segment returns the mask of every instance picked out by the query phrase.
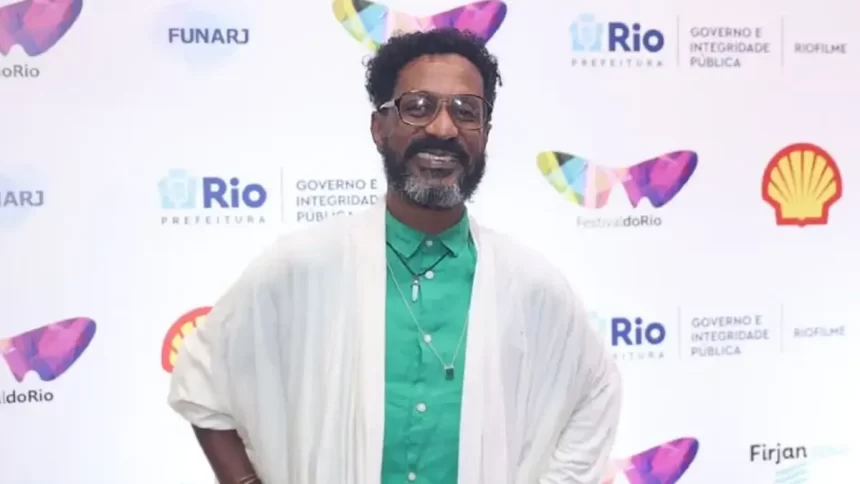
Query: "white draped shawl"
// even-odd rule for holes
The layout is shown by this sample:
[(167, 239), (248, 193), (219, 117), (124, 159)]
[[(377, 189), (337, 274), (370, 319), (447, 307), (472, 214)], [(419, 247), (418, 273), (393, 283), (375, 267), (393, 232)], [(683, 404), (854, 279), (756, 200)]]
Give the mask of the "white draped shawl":
[[(213, 429), (237, 429), (264, 484), (380, 484), (383, 445), (386, 286), (384, 206), (382, 202), (361, 214), (331, 220), (304, 231), (285, 235), (256, 260), (214, 306), (206, 321), (185, 339), (172, 376), (169, 405), (194, 426)], [(585, 310), (561, 274), (541, 256), (470, 220), (478, 260), (469, 315), (459, 457), (459, 484), (599, 484), (615, 437), (621, 399), (619, 373), (603, 342), (590, 327)]]

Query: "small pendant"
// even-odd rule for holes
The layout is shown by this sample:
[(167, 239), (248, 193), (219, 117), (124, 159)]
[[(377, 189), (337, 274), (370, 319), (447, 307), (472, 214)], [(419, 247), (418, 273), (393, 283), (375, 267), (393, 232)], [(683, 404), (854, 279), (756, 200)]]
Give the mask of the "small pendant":
[(455, 375), (454, 368), (453, 366), (447, 366), (443, 369), (445, 369), (445, 376), (446, 380), (454, 380)]
[(411, 297), (412, 295), (412, 299), (413, 303), (418, 301), (419, 293), (419, 285), (420, 283), (418, 278), (417, 277), (413, 279)]

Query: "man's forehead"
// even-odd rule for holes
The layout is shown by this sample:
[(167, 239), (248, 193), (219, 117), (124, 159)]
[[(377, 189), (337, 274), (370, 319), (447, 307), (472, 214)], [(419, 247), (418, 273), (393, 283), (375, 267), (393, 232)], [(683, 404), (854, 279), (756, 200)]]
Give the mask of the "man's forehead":
[(456, 54), (439, 54), (419, 57), (404, 66), (399, 73), (396, 89), (397, 93), (415, 90), (424, 90), (446, 94), (483, 94), (483, 86), (481, 74), (477, 67), (467, 59)]

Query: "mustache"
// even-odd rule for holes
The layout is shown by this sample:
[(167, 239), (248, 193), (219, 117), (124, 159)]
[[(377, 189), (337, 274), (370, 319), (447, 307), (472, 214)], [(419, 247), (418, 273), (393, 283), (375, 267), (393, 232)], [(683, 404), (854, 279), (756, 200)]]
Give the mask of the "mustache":
[(452, 154), (462, 162), (464, 162), (469, 159), (469, 155), (459, 143), (452, 139), (447, 140), (433, 137), (419, 139), (409, 145), (404, 154), (404, 159), (408, 159), (423, 151), (431, 151), (431, 150), (448, 152)]

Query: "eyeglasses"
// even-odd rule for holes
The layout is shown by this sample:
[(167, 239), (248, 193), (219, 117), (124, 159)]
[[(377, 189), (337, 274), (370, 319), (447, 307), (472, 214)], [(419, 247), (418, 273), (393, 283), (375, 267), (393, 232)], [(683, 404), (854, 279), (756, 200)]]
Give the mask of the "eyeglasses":
[(425, 127), (432, 123), (438, 115), (443, 104), (447, 105), (448, 112), (451, 118), (458, 127), (465, 130), (479, 130), (487, 124), (491, 106), (486, 100), (479, 96), (466, 94), (452, 96), (445, 98), (439, 95), (422, 91), (406, 92), (397, 98), (383, 104), (379, 107), (380, 111), (393, 107), (395, 108), (401, 120), (406, 124), (417, 127)]

